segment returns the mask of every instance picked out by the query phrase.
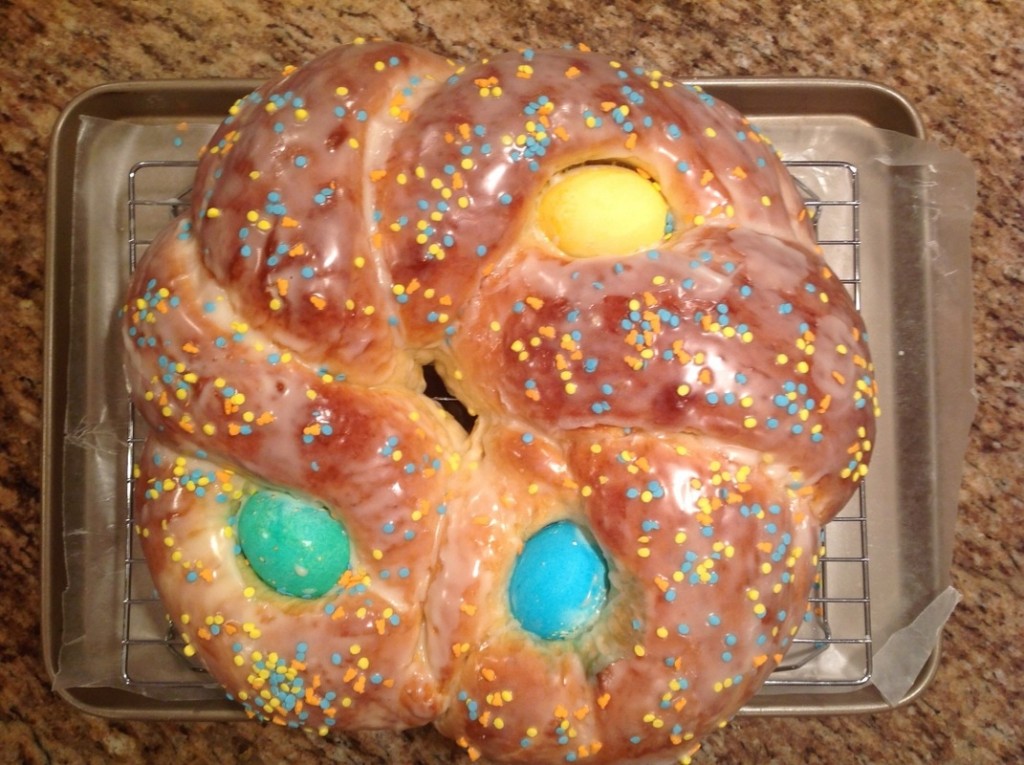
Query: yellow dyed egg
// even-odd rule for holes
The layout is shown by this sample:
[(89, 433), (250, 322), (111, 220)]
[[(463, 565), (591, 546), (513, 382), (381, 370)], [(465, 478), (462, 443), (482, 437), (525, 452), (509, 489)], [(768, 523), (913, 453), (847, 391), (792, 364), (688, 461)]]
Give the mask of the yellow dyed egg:
[(557, 176), (541, 195), (538, 208), (539, 226), (548, 239), (567, 255), (583, 258), (604, 255), (625, 255), (656, 245), (664, 237), (669, 210), (665, 199), (652, 181), (630, 168), (608, 164), (595, 164), (576, 167)]

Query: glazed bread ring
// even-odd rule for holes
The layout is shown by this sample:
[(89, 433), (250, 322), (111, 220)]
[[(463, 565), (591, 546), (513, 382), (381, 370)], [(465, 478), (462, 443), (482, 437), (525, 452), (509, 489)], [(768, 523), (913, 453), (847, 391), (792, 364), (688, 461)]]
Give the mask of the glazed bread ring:
[[(152, 431), (137, 469), (137, 530), (157, 587), (187, 646), (252, 716), (304, 729), (400, 728), (432, 723), (476, 758), (513, 762), (685, 762), (706, 734), (733, 716), (781, 661), (806, 614), (824, 524), (844, 506), (867, 471), (879, 402), (863, 324), (844, 287), (821, 257), (801, 196), (765, 136), (732, 109), (692, 86), (579, 49), (520, 52), (465, 66), (402, 43), (364, 42), (339, 48), (266, 84), (237, 103), (200, 158), (191, 208), (152, 244), (133, 275), (123, 314), (129, 387)], [(460, 422), (424, 393), (428, 364), (474, 418)]]

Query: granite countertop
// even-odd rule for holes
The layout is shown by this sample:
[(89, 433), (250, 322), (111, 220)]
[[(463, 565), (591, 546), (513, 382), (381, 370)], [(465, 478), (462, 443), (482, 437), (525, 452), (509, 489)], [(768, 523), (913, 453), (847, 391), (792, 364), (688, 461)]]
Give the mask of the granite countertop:
[(0, 5), (5, 66), (0, 69), (2, 160), (0, 164), (0, 342), (6, 350), (0, 372), (0, 579), (0, 650), (5, 676), (0, 686), (0, 760), (12, 762), (466, 762), (461, 751), (424, 729), (400, 734), (369, 733), (320, 739), (251, 723), (178, 723), (107, 720), (82, 713), (53, 693), (40, 650), (41, 486), (45, 187), (49, 135), (61, 110), (78, 93), (105, 82), (156, 78), (265, 77), (359, 34), (400, 39), (470, 60), (495, 51), (584, 41), (596, 50), (660, 63), (662, 70), (682, 76), (812, 75), (871, 79), (900, 91), (921, 113), (931, 140), (966, 154), (977, 167), (979, 198), (973, 225), (974, 336), (978, 407), (965, 464), (951, 579), (964, 598), (943, 631), (944, 653), (935, 680), (918, 700), (901, 709), (871, 715), (804, 718), (741, 718), (707, 740), (695, 763), (1007, 763), (1024, 761), (1024, 608), (1024, 525), (1016, 520), (1024, 510), (1024, 413), (1024, 310), (1017, 296), (1024, 280), (1024, 50), (1024, 4), (1004, 0), (915, 3), (881, 0), (788, 3), (777, 0), (726, 0), (710, 10), (701, 4), (622, 0), (612, 3), (524, 2), (497, 9), (485, 2), (369, 2), (300, 4), (284, 9), (257, 2), (190, 3), (11, 0)]

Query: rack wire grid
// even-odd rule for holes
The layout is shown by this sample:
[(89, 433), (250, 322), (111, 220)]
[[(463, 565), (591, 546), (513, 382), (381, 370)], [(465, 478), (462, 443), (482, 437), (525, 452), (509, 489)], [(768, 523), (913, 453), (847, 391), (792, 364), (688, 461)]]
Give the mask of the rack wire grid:
[[(870, 681), (872, 671), (867, 510), (863, 481), (851, 502), (822, 532), (823, 550), (807, 616), (784, 661), (767, 680), (767, 687), (811, 690), (823, 686), (861, 687)], [(145, 425), (129, 402), (125, 475), (126, 501), (121, 666), (123, 684), (153, 694), (178, 690), (208, 690), (212, 699), (223, 695), (219, 687), (198, 663), (185, 657), (184, 645), (167, 616), (156, 593), (135, 534), (134, 464), (145, 438)], [(845, 161), (791, 161), (786, 164), (805, 197), (825, 259), (850, 292), (858, 309), (861, 301), (860, 213), (861, 203), (857, 167)], [(188, 192), (169, 199), (147, 193), (146, 189), (161, 185), (142, 181), (149, 175), (194, 172), (195, 161), (141, 161), (130, 170), (128, 180), (128, 256), (131, 269), (161, 228), (187, 207)], [(426, 391), (450, 411), (461, 405), (436, 383)], [(814, 192), (812, 188), (829, 189), (826, 195)]]

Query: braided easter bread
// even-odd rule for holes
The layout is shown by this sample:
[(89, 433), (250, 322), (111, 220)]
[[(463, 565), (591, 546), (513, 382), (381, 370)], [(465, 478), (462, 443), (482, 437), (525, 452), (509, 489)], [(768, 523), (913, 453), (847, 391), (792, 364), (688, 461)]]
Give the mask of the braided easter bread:
[[(823, 525), (844, 506), (867, 470), (878, 404), (863, 325), (843, 286), (820, 257), (801, 197), (764, 135), (732, 109), (696, 88), (582, 50), (524, 51), (465, 66), (405, 44), (375, 42), (344, 46), (259, 88), (237, 103), (200, 158), (191, 209), (154, 241), (133, 276), (122, 317), (132, 398), (152, 429), (138, 469), (138, 532), (158, 590), (187, 647), (253, 716), (304, 729), (400, 728), (432, 723), (476, 758), (516, 762), (684, 762), (703, 736), (733, 716), (781, 661), (805, 613)], [(424, 393), (427, 364), (475, 418), (469, 431)]]

